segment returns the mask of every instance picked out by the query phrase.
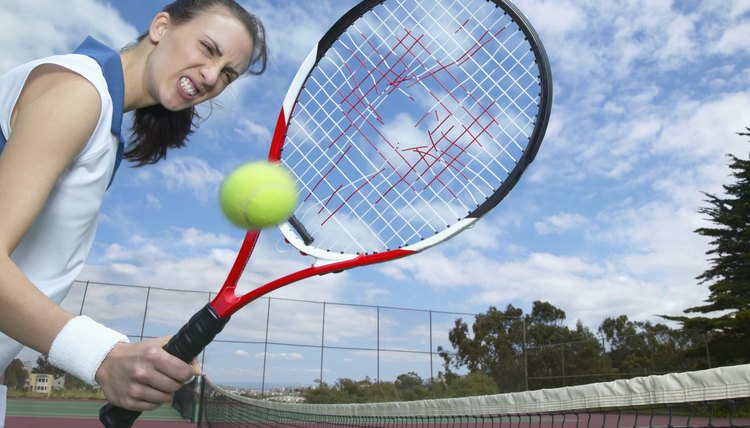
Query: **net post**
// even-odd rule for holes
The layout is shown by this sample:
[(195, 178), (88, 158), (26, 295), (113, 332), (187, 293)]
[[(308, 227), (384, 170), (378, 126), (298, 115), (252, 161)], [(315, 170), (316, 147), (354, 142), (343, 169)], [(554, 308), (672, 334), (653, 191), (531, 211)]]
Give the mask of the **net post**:
[(196, 413), (196, 407), (198, 404), (198, 397), (196, 397), (196, 387), (200, 381), (200, 377), (196, 376), (192, 381), (193, 385), (191, 389), (191, 400), (190, 419), (189, 417), (190, 422), (195, 423)]
[(197, 422), (197, 428), (201, 428), (203, 419), (203, 413), (205, 405), (205, 375), (201, 375), (197, 378), (200, 384), (199, 389), (198, 409)]

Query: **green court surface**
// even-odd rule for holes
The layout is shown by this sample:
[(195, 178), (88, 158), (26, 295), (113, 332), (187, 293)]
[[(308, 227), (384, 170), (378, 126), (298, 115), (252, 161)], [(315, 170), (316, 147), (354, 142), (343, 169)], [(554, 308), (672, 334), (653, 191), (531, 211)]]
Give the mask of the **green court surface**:
[[(7, 416), (23, 416), (46, 417), (94, 419), (98, 417), (100, 407), (104, 405), (105, 401), (89, 400), (66, 400), (44, 399), (19, 399), (9, 398), (7, 402)], [(144, 412), (140, 419), (149, 420), (182, 420), (177, 411), (170, 406), (163, 406), (153, 411)]]

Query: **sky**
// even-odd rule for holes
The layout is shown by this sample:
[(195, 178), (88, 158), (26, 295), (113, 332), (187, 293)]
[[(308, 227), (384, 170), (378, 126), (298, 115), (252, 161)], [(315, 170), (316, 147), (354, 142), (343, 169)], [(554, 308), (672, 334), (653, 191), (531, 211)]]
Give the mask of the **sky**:
[[(565, 311), (568, 326), (580, 321), (595, 332), (603, 318), (622, 315), (636, 321), (664, 322), (659, 314), (676, 315), (705, 301), (709, 290), (694, 279), (708, 268), (709, 241), (693, 231), (711, 225), (698, 209), (706, 205), (704, 192), (721, 195), (722, 185), (731, 183), (727, 154), (748, 158), (748, 138), (736, 135), (750, 125), (750, 0), (575, 0), (516, 0), (516, 4), (539, 33), (550, 59), (554, 83), (554, 102), (546, 137), (534, 162), (509, 196), (474, 227), (442, 245), (397, 262), (312, 279), (274, 292), (273, 297), (466, 313), (486, 312), (490, 305), (502, 309), (510, 304), (530, 313), (533, 301), (546, 301)], [(282, 100), (299, 64), (330, 25), (356, 3), (351, 0), (241, 0), (242, 4), (261, 18), (267, 28), (271, 55), (265, 75), (240, 79), (214, 103), (200, 108), (204, 120), (184, 151), (170, 153), (166, 161), (145, 168), (121, 168), (105, 200), (96, 242), (79, 280), (208, 291), (220, 288), (245, 232), (225, 221), (217, 202), (218, 187), (226, 173), (245, 161), (265, 158)], [(117, 49), (134, 40), (166, 2), (154, 0), (28, 0), (0, 2), (0, 73), (21, 62), (72, 50), (89, 34)], [(310, 263), (289, 250), (276, 230), (263, 233), (242, 287), (251, 287)], [(291, 330), (306, 323), (301, 311)]]

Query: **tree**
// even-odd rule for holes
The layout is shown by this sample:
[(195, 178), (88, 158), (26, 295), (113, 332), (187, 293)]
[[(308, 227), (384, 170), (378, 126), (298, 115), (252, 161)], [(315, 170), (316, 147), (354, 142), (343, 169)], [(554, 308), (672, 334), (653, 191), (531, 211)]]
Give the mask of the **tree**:
[(473, 396), (490, 395), (498, 393), (497, 386), (493, 378), (479, 372), (473, 372), (455, 379), (450, 385), (446, 392), (448, 397), (464, 397)]
[[(400, 392), (393, 382), (373, 382), (368, 376), (364, 380), (358, 381), (347, 378), (339, 378), (332, 387), (324, 382), (320, 383), (318, 387), (306, 389), (303, 394), (306, 403), (317, 404), (372, 403), (377, 402), (398, 401)], [(410, 377), (412, 375), (401, 375), (398, 379), (404, 379), (404, 376)]]
[(32, 368), (32, 373), (49, 374), (56, 378), (66, 375), (64, 371), (52, 365), (49, 361), (47, 354), (40, 354), (36, 361), (36, 366)]
[(500, 311), (492, 305), (485, 314), (478, 314), (475, 318), (470, 335), (468, 324), (460, 318), (455, 321), (454, 327), (449, 333), (449, 339), (455, 352), (451, 353), (441, 347), (437, 349), (443, 359), (446, 372), (446, 379), (449, 385), (456, 377), (452, 370), (464, 367), (468, 368), (469, 372), (480, 372), (494, 379), (500, 391), (505, 392), (517, 391), (525, 389), (523, 358), (523, 329), (522, 310), (509, 305), (505, 311)]
[(528, 379), (531, 388), (552, 387), (588, 382), (592, 380), (581, 373), (601, 372), (608, 369), (607, 361), (602, 356), (602, 347), (592, 332), (579, 322), (573, 330), (563, 325), (566, 316), (564, 311), (547, 302), (534, 301), (531, 314), (524, 316), (521, 310), (509, 304), (504, 313), (491, 306), (485, 314), (477, 315), (469, 334), (469, 326), (461, 319), (457, 319), (454, 327), (449, 333), (449, 339), (455, 351), (450, 353), (439, 347), (439, 352), (445, 363), (446, 379), (450, 387), (453, 377), (450, 370), (465, 367), (472, 373), (481, 373), (495, 380), (499, 392), (510, 392), (524, 390)]
[(395, 383), (395, 387), (401, 400), (404, 401), (413, 401), (427, 398), (429, 395), (428, 389), (424, 387), (424, 382), (418, 374), (414, 372), (410, 372), (408, 373), (399, 375), (396, 379)]
[(322, 404), (339, 403), (341, 400), (339, 392), (324, 382), (320, 382), (318, 387), (306, 389), (303, 395), (306, 403), (315, 404)]
[(4, 375), (5, 385), (9, 388), (15, 389), (19, 389), (24, 387), (28, 376), (28, 373), (23, 364), (22, 361), (16, 358), (9, 365), (5, 370)]
[(65, 389), (91, 389), (92, 387), (81, 380), (52, 365), (50, 362), (47, 354), (40, 354), (36, 361), (36, 366), (32, 369), (32, 373), (49, 374), (55, 378), (59, 378), (65, 376)]
[(567, 386), (600, 380), (595, 377), (608, 370), (609, 365), (603, 357), (601, 344), (591, 331), (580, 322), (576, 323), (575, 330), (563, 325), (566, 315), (564, 311), (546, 302), (534, 301), (531, 313), (526, 318), (528, 356), (527, 357), (529, 384), (531, 389)]
[(384, 402), (397, 401), (399, 395), (393, 382), (377, 382), (368, 386), (367, 391), (367, 402)]
[(625, 314), (615, 318), (608, 317), (601, 324), (598, 330), (600, 334), (609, 345), (608, 355), (612, 365), (619, 373), (623, 377), (671, 372), (682, 372), (698, 368), (696, 358), (690, 358), (696, 348), (704, 349), (705, 344), (699, 337), (695, 337), (685, 331), (672, 329), (662, 323), (653, 324), (649, 321), (631, 321)]
[[(705, 305), (688, 308), (683, 312), (688, 313), (710, 314), (714, 316), (664, 316), (664, 318), (680, 322), (686, 330), (702, 332), (708, 335), (711, 358), (719, 365), (739, 364), (750, 361), (750, 160), (741, 159), (729, 154), (731, 174), (736, 181), (724, 186), (725, 197), (704, 193), (708, 206), (701, 208), (699, 212), (706, 215), (715, 226), (698, 228), (695, 232), (711, 239), (710, 243), (712, 247), (706, 254), (710, 256), (710, 268), (697, 277), (699, 284), (707, 284), (710, 292)], [(747, 132), (738, 134), (744, 136), (750, 136), (750, 128), (746, 128)]]

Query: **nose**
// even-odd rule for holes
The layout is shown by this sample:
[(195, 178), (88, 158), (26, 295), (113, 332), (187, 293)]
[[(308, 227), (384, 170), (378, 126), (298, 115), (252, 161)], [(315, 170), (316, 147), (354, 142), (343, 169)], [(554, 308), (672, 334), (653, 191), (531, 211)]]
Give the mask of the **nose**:
[(219, 77), (221, 73), (221, 66), (217, 64), (208, 64), (200, 69), (200, 74), (202, 78), (205, 91), (209, 91), (214, 88), (217, 84)]

